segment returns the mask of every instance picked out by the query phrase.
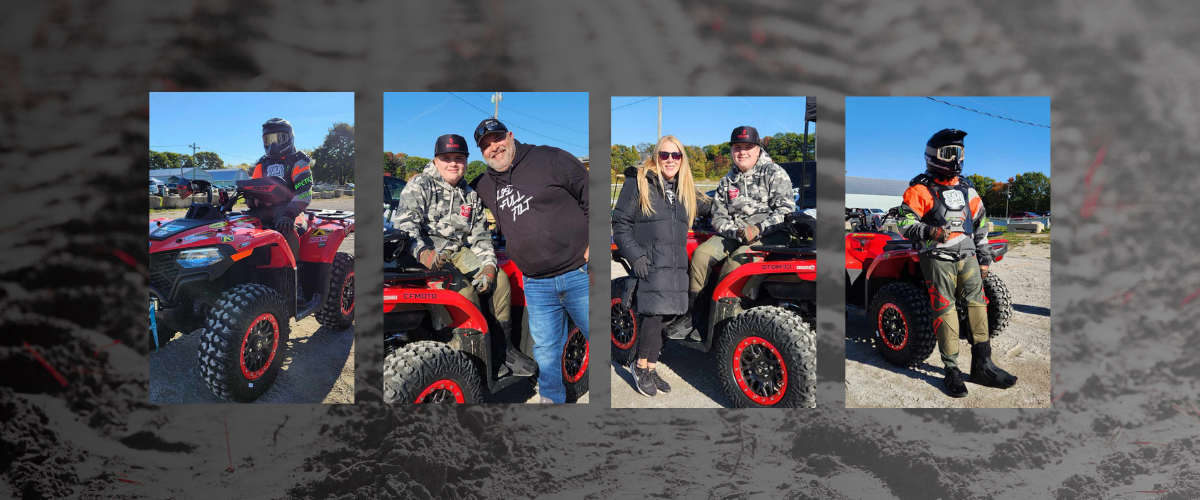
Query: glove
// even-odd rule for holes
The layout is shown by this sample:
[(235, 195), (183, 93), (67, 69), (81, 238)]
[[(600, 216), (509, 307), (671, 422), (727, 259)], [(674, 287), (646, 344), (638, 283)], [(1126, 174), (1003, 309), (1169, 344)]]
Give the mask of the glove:
[(943, 228), (942, 227), (926, 226), (926, 231), (925, 238), (938, 241), (940, 243), (946, 243), (949, 239), (950, 233)]
[(296, 214), (290, 212), (285, 210), (278, 213), (273, 222), (274, 229), (278, 232), (282, 233), (293, 232), (295, 231), (295, 222)]
[(440, 270), (449, 260), (443, 255), (430, 248), (421, 251), (419, 259), (422, 265), (431, 270)]
[(648, 276), (650, 271), (650, 266), (649, 259), (643, 255), (637, 259), (633, 264), (633, 271), (636, 277), (639, 279), (645, 280)]
[(761, 231), (757, 225), (749, 225), (738, 230), (737, 236), (745, 243), (748, 244), (758, 239)]
[(494, 287), (496, 280), (497, 268), (493, 265), (487, 265), (477, 274), (472, 283), (478, 293), (483, 294)]
[(979, 266), (980, 270), (981, 278), (986, 280), (988, 276), (989, 272), (989, 266), (987, 265), (981, 265)]

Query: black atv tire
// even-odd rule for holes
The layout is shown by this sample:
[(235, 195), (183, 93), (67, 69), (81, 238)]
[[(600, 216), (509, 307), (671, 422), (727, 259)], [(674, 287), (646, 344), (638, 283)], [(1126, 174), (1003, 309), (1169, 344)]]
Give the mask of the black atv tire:
[(611, 347), (611, 360), (622, 366), (628, 366), (637, 355), (637, 336), (640, 323), (635, 310), (624, 299), (628, 287), (632, 285), (633, 278), (623, 277), (612, 280), (610, 285), (611, 299), (610, 313), (611, 317), (610, 331)]
[(385, 359), (384, 384), (385, 403), (428, 403), (441, 402), (465, 404), (482, 402), (482, 389), (479, 370), (468, 355), (441, 342), (429, 341), (420, 341), (406, 345)]
[[(987, 309), (989, 336), (989, 340), (993, 339), (1000, 335), (1008, 327), (1013, 312), (1010, 293), (1002, 280), (994, 273), (989, 272), (988, 276), (983, 282), (983, 289), (984, 295), (987, 300)], [(960, 307), (958, 311), (960, 323), (960, 338), (967, 339), (971, 337), (970, 324), (965, 309)]]
[[(933, 327), (933, 314), (930, 304), (928, 291), (907, 282), (894, 282), (884, 286), (875, 295), (868, 310), (868, 320), (872, 326), (877, 346), (881, 354), (888, 362), (901, 367), (914, 367), (921, 363), (933, 352), (937, 344), (936, 332)], [(890, 335), (882, 331), (886, 320), (890, 320), (891, 325), (899, 330)], [(887, 311), (889, 318), (882, 317)]]
[(567, 339), (564, 345), (564, 350), (562, 360), (562, 378), (566, 391), (566, 403), (575, 403), (588, 392), (589, 384), (590, 345), (588, 339), (579, 328), (572, 324), (570, 327)]
[[(271, 288), (257, 284), (240, 284), (222, 293), (216, 301), (216, 306), (206, 317), (199, 344), (198, 359), (200, 372), (207, 386), (218, 396), (230, 401), (247, 402), (256, 400), (271, 387), (287, 355), (287, 345), (290, 333), (290, 320), (284, 298)], [(257, 358), (247, 359), (244, 351), (252, 333), (260, 333), (268, 336), (270, 343), (264, 346), (269, 350), (266, 361), (260, 366)]]
[[(797, 315), (780, 307), (765, 306), (753, 308), (733, 318), (721, 334), (717, 351), (720, 378), (725, 394), (732, 402), (732, 407), (745, 408), (778, 407), (815, 407), (816, 373), (816, 345), (815, 330)], [(778, 380), (761, 386), (752, 381), (746, 381), (744, 374), (753, 372), (772, 373), (771, 379)], [(762, 367), (762, 371), (740, 366), (746, 360)]]
[(339, 331), (345, 330), (353, 324), (354, 318), (354, 257), (342, 252), (338, 252), (333, 260), (328, 295), (325, 305), (315, 314), (315, 318), (322, 327), (332, 330)]

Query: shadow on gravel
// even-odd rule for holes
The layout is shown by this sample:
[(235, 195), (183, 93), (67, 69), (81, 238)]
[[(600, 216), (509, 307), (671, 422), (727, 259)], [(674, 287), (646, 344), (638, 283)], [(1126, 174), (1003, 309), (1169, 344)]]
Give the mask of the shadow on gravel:
[(1019, 304), (1013, 304), (1012, 306), (1014, 311), (1030, 314), (1038, 315), (1047, 317), (1051, 316), (1051, 311), (1049, 308)]

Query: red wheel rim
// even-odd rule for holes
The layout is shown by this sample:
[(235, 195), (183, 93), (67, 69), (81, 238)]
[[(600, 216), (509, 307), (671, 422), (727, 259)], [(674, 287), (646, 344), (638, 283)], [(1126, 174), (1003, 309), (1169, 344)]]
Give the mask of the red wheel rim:
[[(614, 314), (612, 314), (611, 335), (613, 345), (623, 350), (630, 349), (636, 341), (637, 337), (637, 324), (634, 312), (630, 309), (624, 309), (624, 312), (617, 313), (617, 308), (622, 306), (622, 299), (618, 298), (612, 298), (611, 305)], [(628, 330), (628, 339), (623, 341), (625, 334)]]
[(778, 403), (786, 393), (788, 382), (787, 368), (782, 356), (776, 348), (768, 340), (755, 336), (750, 336), (741, 340), (734, 350), (732, 358), (733, 375), (740, 389), (746, 397), (761, 405), (768, 406)]
[(352, 271), (347, 275), (341, 290), (341, 311), (343, 316), (346, 316), (352, 313), (354, 306), (354, 272)]
[(586, 373), (589, 362), (590, 348), (589, 342), (577, 327), (572, 329), (564, 346), (562, 362), (562, 370), (564, 381), (570, 383), (578, 382)]
[(877, 320), (881, 341), (890, 349), (896, 351), (902, 350), (907, 345), (909, 329), (906, 318), (900, 308), (896, 305), (892, 303), (886, 303), (881, 308)]
[(418, 404), (447, 403), (465, 404), (465, 396), (461, 388), (457, 382), (449, 379), (442, 379), (431, 384), (420, 393), (414, 402)]
[[(241, 345), (239, 360), (241, 372), (248, 380), (256, 380), (265, 374), (271, 365), (279, 347), (279, 326), (275, 317), (270, 313), (263, 313), (256, 318), (247, 329)], [(263, 341), (270, 340), (269, 352)], [(256, 339), (252, 345), (251, 340), (252, 333)], [(249, 346), (250, 352), (246, 352)], [(265, 361), (261, 360), (265, 357)]]

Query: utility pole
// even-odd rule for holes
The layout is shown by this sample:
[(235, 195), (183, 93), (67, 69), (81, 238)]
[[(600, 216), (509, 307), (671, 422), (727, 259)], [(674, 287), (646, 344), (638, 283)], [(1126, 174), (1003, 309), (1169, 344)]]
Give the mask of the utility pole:
[(1006, 223), (1009, 218), (1009, 205), (1011, 197), (1011, 184), (1006, 185)]
[[(187, 146), (192, 148), (193, 149), (193, 153), (192, 157), (193, 161), (193, 169), (194, 167), (195, 161), (195, 157), (196, 149), (198, 149), (198, 147), (193, 143), (194, 144)], [(182, 179), (183, 175), (183, 160), (181, 160), (180, 169), (181, 167), (180, 176)]]
[(659, 140), (662, 136), (661, 131), (661, 125), (662, 103), (662, 98), (660, 95), (658, 98), (658, 118), (657, 137)]
[(502, 92), (495, 92), (490, 100), (495, 104), (494, 118), (498, 119), (498, 113), (499, 104), (502, 99)]

